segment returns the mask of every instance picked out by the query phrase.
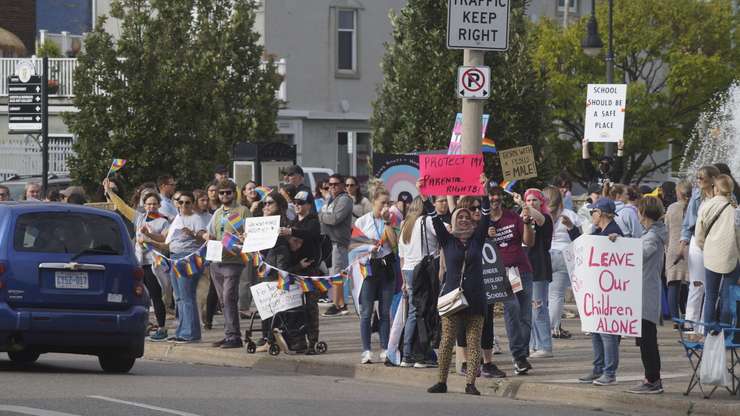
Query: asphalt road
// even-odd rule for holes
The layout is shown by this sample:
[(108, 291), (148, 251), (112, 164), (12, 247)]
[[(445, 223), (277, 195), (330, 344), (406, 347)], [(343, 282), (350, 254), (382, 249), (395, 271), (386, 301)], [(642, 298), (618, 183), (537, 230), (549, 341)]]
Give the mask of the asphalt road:
[(406, 387), (327, 377), (272, 373), (248, 369), (192, 365), (139, 360), (129, 375), (108, 375), (101, 372), (95, 357), (46, 354), (34, 365), (20, 367), (7, 360), (5, 354), (0, 354), (0, 415), (69, 416), (120, 416), (143, 415), (162, 416), (299, 415), (343, 416), (438, 415), (553, 415), (574, 416), (607, 414), (601, 411), (486, 397), (474, 397), (456, 393), (431, 395), (416, 387)]

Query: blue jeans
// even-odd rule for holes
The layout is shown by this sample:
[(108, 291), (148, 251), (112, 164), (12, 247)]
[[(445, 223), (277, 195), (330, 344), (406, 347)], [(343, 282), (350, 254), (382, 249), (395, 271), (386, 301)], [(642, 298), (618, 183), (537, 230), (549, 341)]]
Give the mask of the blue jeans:
[(379, 314), (380, 334), (379, 332), (381, 347), (383, 350), (387, 350), (390, 330), (390, 310), (393, 297), (395, 290), (395, 280), (393, 275), (389, 275), (386, 273), (393, 273), (392, 269), (376, 267), (374, 263), (371, 267), (373, 275), (367, 277), (363, 282), (359, 298), (360, 304), (360, 331), (363, 351), (367, 351), (371, 350), (371, 338), (372, 332), (371, 325), (375, 300), (379, 301), (378, 314)]
[(550, 316), (548, 308), (548, 300), (549, 296), (548, 291), (550, 282), (546, 281), (537, 281), (533, 282), (532, 303), (532, 323), (530, 343), (531, 350), (542, 350), (548, 352), (552, 352), (552, 337), (550, 323)]
[[(732, 319), (728, 301), (730, 285), (736, 284), (740, 270), (737, 265), (732, 272), (724, 274), (716, 273), (710, 270), (706, 269), (705, 284), (705, 299), (703, 312), (704, 321), (715, 326), (718, 322), (724, 324), (730, 324)], [(705, 336), (710, 329), (709, 325), (704, 327)]]
[[(171, 272), (171, 278), (175, 299), (176, 306), (178, 313), (178, 326), (174, 336), (192, 341), (201, 339), (201, 334), (200, 319), (196, 299), (196, 292), (198, 281), (203, 272), (197, 272), (190, 276), (177, 277), (172, 269)], [(176, 259), (184, 257), (191, 253), (180, 254), (175, 253), (171, 258)]]
[(532, 296), (533, 284), (531, 272), (521, 272), (521, 277), (523, 289), (512, 297), (504, 301), (504, 311), (505, 325), (509, 340), (509, 348), (515, 361), (526, 359), (529, 355), (529, 346), (531, 333), (532, 309)]
[(672, 281), (667, 283), (667, 288), (668, 292), (667, 295), (668, 303), (670, 314), (672, 319), (681, 319), (680, 306), (680, 302), (681, 292), (683, 288), (684, 284), (680, 281)]
[(592, 333), (592, 345), (594, 353), (593, 369), (593, 373), (599, 375), (604, 374), (610, 377), (615, 377), (619, 362), (619, 336), (610, 334)]
[(550, 250), (553, 272), (552, 277), (552, 281), (549, 286), (549, 298), (548, 302), (549, 316), (551, 330), (558, 330), (561, 324), (561, 318), (564, 306), (565, 295), (570, 285), (570, 279), (562, 252), (558, 250)]
[(407, 289), (408, 299), (408, 313), (404, 328), (404, 339), (403, 354), (404, 358), (412, 358), (413, 344), (416, 326), (416, 309), (413, 303), (413, 270), (402, 270), (402, 275)]

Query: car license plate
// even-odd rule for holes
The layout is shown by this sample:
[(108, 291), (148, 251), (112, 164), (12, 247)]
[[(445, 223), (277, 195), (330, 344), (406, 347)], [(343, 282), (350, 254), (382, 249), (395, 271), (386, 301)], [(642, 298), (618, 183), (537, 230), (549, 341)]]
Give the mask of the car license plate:
[(75, 272), (59, 271), (55, 273), (55, 287), (58, 289), (89, 289), (88, 272)]

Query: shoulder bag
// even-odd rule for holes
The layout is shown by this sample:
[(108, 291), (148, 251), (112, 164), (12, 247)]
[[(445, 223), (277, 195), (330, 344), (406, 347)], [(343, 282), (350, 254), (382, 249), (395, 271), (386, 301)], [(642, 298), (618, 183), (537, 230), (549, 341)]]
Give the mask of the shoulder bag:
[(466, 263), (467, 252), (466, 250), (464, 257), (461, 273), (459, 287), (444, 295), (438, 298), (437, 307), (440, 316), (442, 317), (449, 316), (465, 309), (469, 306), (468, 302), (464, 294), (463, 284), (464, 280), (464, 275)]

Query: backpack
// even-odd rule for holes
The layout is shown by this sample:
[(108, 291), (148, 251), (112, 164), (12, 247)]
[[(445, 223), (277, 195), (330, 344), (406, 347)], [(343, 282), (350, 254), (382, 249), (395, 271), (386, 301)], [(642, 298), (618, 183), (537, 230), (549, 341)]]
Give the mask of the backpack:
[(423, 351), (428, 346), (434, 347), (439, 344), (440, 332), (440, 319), (437, 310), (437, 301), (440, 291), (440, 283), (438, 277), (439, 264), (438, 261), (431, 252), (428, 245), (426, 225), (426, 216), (422, 216), (421, 236), (422, 240), (422, 251), (426, 243), (426, 254), (413, 270), (412, 288), (413, 292), (413, 303), (416, 309), (418, 338), (418, 344)]

